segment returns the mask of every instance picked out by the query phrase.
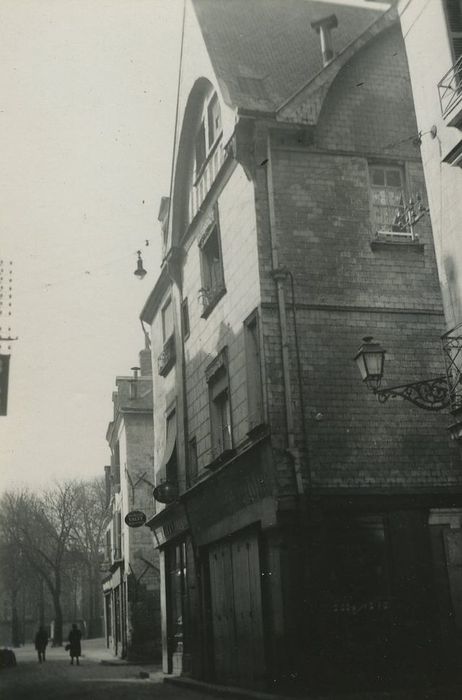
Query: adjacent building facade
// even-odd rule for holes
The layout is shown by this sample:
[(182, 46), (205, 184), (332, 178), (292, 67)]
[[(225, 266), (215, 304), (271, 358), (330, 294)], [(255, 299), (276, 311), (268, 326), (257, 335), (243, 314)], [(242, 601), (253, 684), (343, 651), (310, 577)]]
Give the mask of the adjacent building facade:
[(152, 548), (152, 537), (141, 521), (135, 523), (141, 527), (129, 527), (126, 521), (128, 513), (153, 513), (152, 501), (152, 387), (150, 350), (140, 352), (140, 368), (134, 368), (134, 375), (130, 377), (116, 377), (117, 390), (113, 393), (114, 416), (108, 427), (107, 439), (111, 452), (111, 464), (105, 468), (108, 510), (108, 521), (105, 537), (105, 564), (106, 574), (103, 583), (106, 643), (115, 655), (132, 660), (145, 660), (154, 661), (160, 657), (160, 617), (158, 553)]
[(387, 381), (392, 385), (444, 372), (439, 337), (445, 327), (429, 218), (424, 215), (414, 227), (407, 215), (407, 200), (427, 201), (405, 52), (396, 9), (386, 13), (304, 0), (267, 0), (263, 2), (194, 0), (186, 8), (172, 197), (162, 199), (160, 214), (165, 262), (140, 317), (151, 329), (156, 514), (148, 521), (160, 558), (163, 670), (232, 685), (273, 688), (295, 681), (312, 687), (334, 677), (339, 684), (364, 684), (442, 668), (457, 649), (461, 602), (458, 591), (462, 481), (458, 456), (447, 434), (448, 415), (422, 411), (411, 404), (394, 400), (382, 405), (362, 386), (352, 359), (363, 336), (378, 336), (388, 349)]
[(462, 399), (460, 388), (462, 361), (462, 250), (460, 238), (460, 223), (462, 219), (462, 206), (460, 202), (462, 154), (462, 99), (460, 89), (462, 70), (462, 6), (459, 0), (438, 0), (427, 4), (420, 0), (412, 0), (408, 3), (400, 2), (398, 6), (409, 65), (416, 114), (421, 143), (421, 150), (429, 200), (432, 225), (446, 321), (446, 332), (443, 338), (453, 419), (450, 431), (455, 439), (462, 441), (462, 423), (461, 419)]

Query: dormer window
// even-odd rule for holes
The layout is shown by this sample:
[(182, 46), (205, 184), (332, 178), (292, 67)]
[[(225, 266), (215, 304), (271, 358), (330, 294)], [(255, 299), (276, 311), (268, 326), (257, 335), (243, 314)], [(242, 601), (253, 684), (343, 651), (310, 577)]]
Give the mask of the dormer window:
[(321, 47), (322, 58), (324, 67), (333, 59), (335, 54), (333, 46), (332, 33), (331, 35), (332, 30), (338, 26), (338, 21), (336, 15), (333, 14), (311, 23), (311, 27), (319, 34)]

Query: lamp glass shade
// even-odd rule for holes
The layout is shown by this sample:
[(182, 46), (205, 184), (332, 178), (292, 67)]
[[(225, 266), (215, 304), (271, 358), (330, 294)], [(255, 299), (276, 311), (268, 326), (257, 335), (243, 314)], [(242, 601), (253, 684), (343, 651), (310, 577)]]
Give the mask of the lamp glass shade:
[(355, 358), (359, 370), (363, 381), (373, 383), (379, 385), (383, 376), (384, 366), (385, 350), (381, 347), (379, 343), (371, 342), (373, 338), (365, 338), (363, 344), (360, 348)]

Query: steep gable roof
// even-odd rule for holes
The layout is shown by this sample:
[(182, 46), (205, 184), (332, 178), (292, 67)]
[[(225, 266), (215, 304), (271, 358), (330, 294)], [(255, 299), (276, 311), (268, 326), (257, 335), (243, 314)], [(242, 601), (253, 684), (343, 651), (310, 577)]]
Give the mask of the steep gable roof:
[(360, 8), (309, 0), (192, 0), (204, 40), (219, 81), (223, 82), (233, 104), (243, 109), (273, 112), (303, 85), (323, 69), (319, 37), (310, 24), (333, 14), (337, 16), (338, 26), (332, 33), (334, 52), (339, 53), (383, 14), (381, 10)]

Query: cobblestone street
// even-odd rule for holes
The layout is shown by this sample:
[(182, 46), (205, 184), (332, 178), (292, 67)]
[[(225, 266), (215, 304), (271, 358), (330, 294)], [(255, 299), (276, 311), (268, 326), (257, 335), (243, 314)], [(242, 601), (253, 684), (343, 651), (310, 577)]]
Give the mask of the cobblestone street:
[[(42, 664), (38, 663), (35, 650), (31, 644), (16, 650), (17, 667), (2, 669), (0, 676), (0, 697), (4, 700), (60, 700), (76, 698), (83, 700), (117, 700), (130, 697), (139, 700), (146, 698), (164, 698), (170, 700), (176, 700), (181, 697), (196, 700), (203, 695), (184, 689), (179, 689), (163, 683), (163, 677), (156, 666), (143, 666), (131, 665), (113, 660), (102, 645), (102, 640), (93, 640), (84, 642), (80, 666), (70, 666), (68, 653), (62, 648), (47, 648), (47, 661)], [(139, 674), (148, 674), (149, 678), (141, 678)]]

